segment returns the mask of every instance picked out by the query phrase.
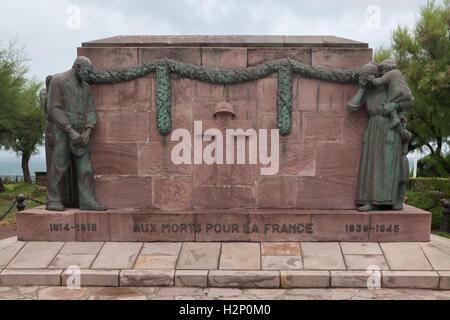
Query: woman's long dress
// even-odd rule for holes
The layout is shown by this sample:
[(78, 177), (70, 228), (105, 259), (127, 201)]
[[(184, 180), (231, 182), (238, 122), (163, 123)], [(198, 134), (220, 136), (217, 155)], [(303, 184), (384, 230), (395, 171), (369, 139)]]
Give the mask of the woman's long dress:
[(391, 121), (389, 115), (381, 116), (381, 110), (384, 103), (387, 103), (388, 96), (384, 87), (367, 90), (364, 97), (363, 102), (370, 116), (367, 127), (363, 136), (363, 148), (360, 162), (355, 203), (361, 205), (368, 203), (375, 205), (393, 205), (397, 201), (401, 167), (402, 155), (400, 134), (394, 130), (388, 128)]

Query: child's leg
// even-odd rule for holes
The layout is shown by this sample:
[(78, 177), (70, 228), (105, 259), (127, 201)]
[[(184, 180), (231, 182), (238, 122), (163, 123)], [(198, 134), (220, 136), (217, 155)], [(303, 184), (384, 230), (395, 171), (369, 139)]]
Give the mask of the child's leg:
[(394, 128), (401, 123), (400, 119), (399, 119), (397, 111), (393, 111), (391, 114), (391, 122), (389, 126), (389, 129), (393, 129)]

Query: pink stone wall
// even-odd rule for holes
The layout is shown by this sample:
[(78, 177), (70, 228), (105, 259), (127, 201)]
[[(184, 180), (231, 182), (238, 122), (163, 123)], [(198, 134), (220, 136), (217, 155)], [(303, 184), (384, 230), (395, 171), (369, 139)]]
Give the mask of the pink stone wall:
[[(255, 209), (262, 208), (299, 209), (353, 209), (357, 174), (362, 142), (362, 134), (368, 118), (364, 110), (352, 115), (346, 114), (346, 103), (357, 92), (357, 85), (337, 84), (294, 76), (293, 125), (290, 136), (280, 138), (280, 171), (274, 176), (260, 176), (260, 165), (174, 165), (171, 160), (171, 150), (175, 143), (159, 135), (156, 128), (155, 75), (151, 74), (146, 77), (127, 83), (112, 85), (93, 85), (92, 89), (99, 122), (92, 140), (92, 156), (96, 177), (96, 192), (98, 200), (110, 208), (143, 207), (165, 210), (194, 209)], [(372, 58), (372, 50), (367, 48), (287, 47), (198, 47), (81, 47), (77, 54), (89, 57), (97, 69), (125, 67), (144, 63), (153, 59), (166, 57), (205, 66), (244, 67), (279, 58), (291, 57), (304, 63), (344, 69), (361, 67)], [(194, 120), (214, 121), (212, 114), (217, 103), (226, 101), (234, 105), (237, 120), (244, 126), (259, 129), (276, 129), (276, 107), (277, 73), (267, 78), (237, 85), (213, 85), (172, 75), (172, 103), (173, 129), (186, 128), (193, 134)]]

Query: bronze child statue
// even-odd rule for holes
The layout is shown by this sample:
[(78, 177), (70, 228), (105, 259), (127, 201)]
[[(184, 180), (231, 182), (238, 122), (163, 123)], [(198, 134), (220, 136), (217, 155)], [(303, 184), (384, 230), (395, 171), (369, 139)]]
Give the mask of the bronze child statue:
[[(371, 83), (376, 87), (387, 86), (388, 90), (389, 99), (386, 103), (393, 103), (391, 102), (399, 103), (411, 100), (412, 94), (405, 81), (402, 74), (399, 70), (395, 62), (391, 60), (384, 60), (379, 66), (382, 77), (376, 79), (373, 75), (369, 76), (367, 80)], [(398, 114), (396, 110), (394, 110), (390, 113), (391, 119), (391, 123), (388, 127), (388, 129), (392, 129), (396, 127), (401, 124), (401, 121)]]
[(76, 184), (77, 202), (81, 210), (103, 211), (107, 208), (96, 202), (94, 186), (94, 173), (90, 156), (89, 140), (97, 121), (95, 110), (93, 104), (90, 87), (87, 81), (89, 73), (93, 71), (92, 61), (85, 57), (78, 57), (75, 61), (71, 70), (53, 76), (48, 85), (47, 107), (49, 126), (48, 133), (52, 133), (54, 144), (52, 148), (50, 166), (48, 170), (47, 202), (46, 209), (53, 211), (65, 211), (65, 192), (67, 192), (67, 175), (72, 164), (75, 172), (73, 179), (69, 179), (71, 186)]

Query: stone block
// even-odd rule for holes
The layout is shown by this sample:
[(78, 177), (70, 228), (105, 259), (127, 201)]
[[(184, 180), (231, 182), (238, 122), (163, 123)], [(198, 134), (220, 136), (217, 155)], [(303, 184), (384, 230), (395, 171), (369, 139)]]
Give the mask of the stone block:
[(16, 255), (22, 248), (25, 244), (25, 242), (19, 241), (15, 241), (15, 242), (11, 244), (7, 247), (0, 249), (0, 270), (6, 267), (9, 263)]
[[(120, 270), (99, 270), (81, 269), (80, 284), (83, 287), (89, 286), (98, 287), (119, 287), (119, 274)], [(67, 285), (68, 278), (74, 274), (69, 270), (64, 270), (61, 276), (62, 285), (65, 286)]]
[(278, 77), (274, 78), (270, 77), (268, 78), (264, 78), (257, 80), (257, 96), (256, 94), (258, 115), (263, 112), (276, 112), (277, 108), (277, 103), (278, 81)]
[(450, 255), (449, 255), (442, 251), (437, 247), (435, 246), (430, 242), (428, 243), (421, 243), (420, 245), (424, 253), (434, 270), (439, 271), (450, 271)]
[(79, 254), (84, 255), (97, 255), (104, 244), (103, 242), (66, 242), (58, 254), (77, 255)]
[(96, 69), (106, 69), (110, 68), (112, 69), (123, 68), (138, 65), (138, 49), (136, 48), (94, 48), (89, 48), (83, 47), (78, 49), (78, 56), (84, 56), (90, 59)]
[[(76, 241), (90, 242), (93, 241), (110, 241), (111, 237), (110, 230), (110, 214), (106, 211), (101, 212), (93, 211), (76, 211), (76, 223), (75, 227), (76, 237)], [(110, 204), (110, 202), (105, 202), (108, 204)]]
[(271, 255), (265, 255), (267, 256), (262, 256), (261, 260), (261, 264), (262, 270), (291, 270), (289, 269), (297, 270), (302, 269), (302, 261), (301, 256), (289, 256), (285, 255), (281, 256)]
[(71, 266), (77, 266), (83, 269), (89, 269), (92, 263), (96, 257), (96, 255), (72, 254), (58, 254), (53, 260), (49, 266), (49, 269), (65, 269)]
[(221, 243), (194, 243), (184, 242), (181, 250), (177, 264), (177, 270), (183, 269), (196, 270), (206, 270), (217, 269), (219, 264), (219, 259), (221, 247)]
[(450, 290), (450, 271), (439, 271), (438, 273), (440, 278), (439, 285), (439, 289), (446, 290)]
[(0, 274), (0, 286), (61, 286), (61, 274), (63, 270), (61, 269), (49, 270), (51, 269), (4, 269)]
[(152, 207), (152, 177), (101, 177), (96, 179), (96, 191), (97, 201), (98, 201), (109, 208), (147, 208)]
[(64, 243), (62, 242), (28, 242), (8, 265), (6, 269), (44, 269), (48, 267), (51, 262), (58, 253)]
[(371, 275), (371, 274), (365, 271), (330, 271), (331, 275), (331, 287), (338, 288), (367, 288), (367, 281)]
[(178, 256), (180, 252), (182, 244), (181, 242), (157, 242), (153, 243), (145, 243), (141, 251), (141, 254), (146, 255), (171, 255)]
[(358, 174), (358, 168), (361, 155), (361, 145), (351, 144), (328, 143), (318, 146), (317, 155), (317, 168), (316, 175), (324, 178), (339, 177), (356, 177)]
[(295, 145), (291, 144), (287, 144), (286, 152), (280, 153), (280, 167), (279, 172), (283, 175), (289, 175), (302, 177), (309, 176), (315, 176), (317, 168), (317, 148), (312, 144), (299, 144)]
[(302, 132), (303, 142), (333, 142), (341, 143), (343, 138), (343, 120), (342, 116), (338, 114), (312, 113), (303, 113), (302, 118)]
[(433, 270), (422, 250), (419, 243), (380, 243), (380, 244), (391, 270), (412, 271), (422, 271)]
[(178, 256), (168, 255), (143, 254), (142, 254), (137, 258), (134, 269), (137, 270), (174, 270), (177, 262)]
[(138, 146), (138, 157), (137, 161), (138, 165), (138, 172), (139, 176), (158, 175), (192, 175), (192, 165), (183, 164), (177, 165), (173, 163), (171, 155), (173, 147), (177, 144), (170, 142), (165, 144), (158, 142), (154, 142), (156, 143), (142, 144)]
[(244, 288), (280, 288), (280, 273), (277, 271), (242, 271), (220, 270), (210, 270), (208, 277), (208, 283), (210, 287), (221, 287)]
[(291, 270), (287, 271), (281, 270), (281, 288), (326, 288), (330, 287), (330, 272), (328, 271), (305, 270), (297, 271)]
[(120, 273), (120, 287), (136, 287), (161, 286), (174, 286), (174, 277), (175, 271), (165, 270), (122, 270)]
[[(64, 212), (57, 212), (57, 213), (44, 210), (44, 206), (37, 208), (29, 209), (24, 212), (20, 212), (16, 214), (17, 232), (18, 239), (24, 241), (75, 241), (76, 237), (75, 230), (70, 228), (71, 226), (75, 225), (75, 210), (68, 210)], [(64, 229), (66, 225), (70, 226), (68, 231)]]
[(428, 289), (438, 289), (439, 285), (439, 274), (434, 271), (382, 271), (382, 287), (387, 288), (405, 288)]
[(369, 215), (355, 211), (345, 211), (345, 213), (337, 213), (336, 211), (330, 210), (331, 211), (326, 211), (321, 214), (316, 214), (312, 216), (312, 222), (314, 226), (315, 240), (326, 241), (369, 241), (369, 228), (370, 220)]
[(260, 256), (261, 254), (260, 247), (260, 243), (222, 243), (221, 255), (220, 260), (220, 264), (219, 268), (223, 270), (261, 270), (261, 260)]
[(135, 143), (105, 143), (103, 144), (91, 144), (91, 156), (95, 175), (137, 175), (137, 148)]
[(232, 68), (233, 67), (247, 67), (247, 48), (201, 48), (202, 52), (201, 57), (203, 66), (220, 67)]
[(177, 270), (175, 273), (175, 286), (186, 287), (199, 287), (204, 288), (208, 287), (208, 270)]
[(199, 65), (201, 65), (201, 48), (192, 48), (180, 47), (176, 48), (162, 47), (154, 47), (152, 48), (139, 48), (139, 65), (147, 64), (156, 59), (163, 59), (165, 58), (179, 61)]
[(142, 247), (142, 243), (129, 243), (107, 242), (103, 247), (92, 265), (91, 269), (114, 269), (130, 269), (133, 267), (137, 257)]
[(344, 255), (345, 262), (348, 270), (367, 270), (369, 266), (378, 266), (382, 270), (389, 270), (387, 262), (382, 254), (378, 255), (355, 255)]
[(172, 178), (155, 178), (154, 181), (155, 185), (154, 190), (154, 207), (158, 209), (165, 210), (188, 209), (192, 209), (192, 178), (188, 177), (176, 177)]
[(110, 112), (108, 115), (108, 126), (107, 137), (108, 141), (115, 143), (116, 142), (144, 143), (147, 142), (148, 136), (148, 130), (147, 126), (148, 122), (147, 117), (147, 112), (120, 111), (118, 112)]
[[(295, 208), (295, 201), (296, 179), (295, 177), (285, 176), (269, 176), (265, 177), (261, 177), (258, 182), (258, 193), (257, 208), (269, 208), (286, 209)], [(275, 189), (278, 192), (274, 192)]]
[(312, 66), (320, 66), (333, 68), (340, 69), (353, 69), (360, 68), (368, 62), (372, 60), (372, 49), (363, 48), (359, 49), (355, 48), (313, 48), (312, 51)]
[(248, 66), (252, 66), (256, 65), (272, 60), (279, 59), (290, 58), (302, 63), (307, 64), (311, 64), (311, 49), (305, 48), (248, 48)]
[[(403, 211), (381, 211), (371, 214), (371, 224), (374, 228), (370, 233), (370, 240), (378, 242), (391, 242), (414, 241), (425, 242), (430, 240), (431, 217), (431, 213), (405, 205)], [(398, 226), (398, 232), (395, 232), (395, 226)], [(390, 232), (388, 231), (394, 228), (394, 232)], [(392, 228), (387, 229), (390, 225)], [(379, 226), (377, 230), (377, 225)]]
[(261, 245), (261, 254), (264, 255), (275, 255), (279, 256), (282, 255), (290, 255), (299, 256), (301, 255), (300, 244), (299, 242), (262, 242)]
[(340, 248), (339, 243), (335, 242), (319, 243), (305, 242), (301, 242), (301, 249), (303, 253), (303, 258), (304, 268), (307, 270), (345, 270), (346, 268)]
[(355, 207), (354, 200), (356, 189), (356, 177), (323, 177), (318, 176), (314, 177), (300, 177), (297, 182), (297, 203), (296, 205), (298, 209), (348, 209), (352, 210), (357, 208)]
[(383, 254), (381, 250), (380, 245), (377, 243), (373, 243), (367, 242), (363, 243), (359, 242), (341, 242), (340, 244), (342, 251), (344, 255), (381, 255)]

